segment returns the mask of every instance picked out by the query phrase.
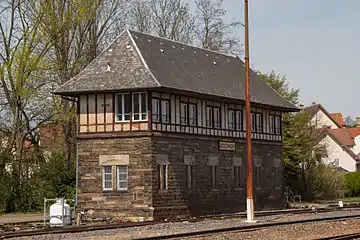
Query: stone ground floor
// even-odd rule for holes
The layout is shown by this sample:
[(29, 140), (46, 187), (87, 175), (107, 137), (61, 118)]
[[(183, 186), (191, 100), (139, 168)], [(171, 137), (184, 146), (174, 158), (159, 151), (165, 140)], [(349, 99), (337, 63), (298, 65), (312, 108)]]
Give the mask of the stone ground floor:
[[(246, 141), (222, 138), (192, 136), (169, 134), (149, 134), (144, 133), (125, 137), (97, 137), (89, 135), (79, 138), (79, 194), (78, 198), (79, 210), (84, 211), (86, 215), (100, 217), (105, 216), (135, 219), (140, 217), (146, 220), (183, 218), (208, 214), (227, 213), (244, 211), (246, 204), (246, 175), (247, 165), (245, 145)], [(258, 141), (253, 141), (252, 151), (253, 155), (253, 177), (255, 206), (257, 210), (283, 207), (283, 166), (281, 158), (282, 146), (280, 142)]]

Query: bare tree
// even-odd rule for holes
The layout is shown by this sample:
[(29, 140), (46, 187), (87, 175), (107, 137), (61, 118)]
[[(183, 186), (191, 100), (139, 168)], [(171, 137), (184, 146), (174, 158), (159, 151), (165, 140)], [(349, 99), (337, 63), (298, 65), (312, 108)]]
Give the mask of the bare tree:
[(168, 38), (172, 40), (180, 41), (186, 43), (190, 43), (193, 39), (193, 35), (195, 27), (195, 20), (190, 11), (189, 5), (184, 3), (182, 0), (150, 0), (150, 8), (152, 12), (153, 18), (153, 22), (156, 34), (161, 37)]
[(240, 26), (242, 26), (242, 23), (238, 21), (233, 21), (228, 24), (225, 23), (223, 19), (226, 14), (226, 11), (223, 7), (223, 0), (196, 0), (196, 14), (197, 36), (198, 40), (200, 41), (203, 48), (210, 49), (215, 51), (228, 52), (235, 52), (239, 53), (241, 49), (241, 45), (239, 39), (239, 37), (233, 34), (234, 30)]
[[(52, 78), (55, 84), (54, 86), (58, 86), (64, 83), (76, 75), (88, 64), (95, 58), (107, 40), (106, 36), (112, 26), (119, 18), (123, 1), (121, 0), (97, 0), (93, 1), (83, 0), (65, 0), (61, 1), (55, 0), (48, 0), (41, 5), (44, 10), (44, 17), (41, 23), (41, 30), (46, 38), (54, 44), (47, 56), (52, 70)], [(67, 154), (67, 162), (69, 169), (71, 164), (72, 154), (74, 152), (75, 116), (74, 102), (62, 98), (59, 103), (62, 114), (62, 117), (57, 119), (63, 126), (63, 141), (64, 149)]]
[(0, 57), (0, 88), (2, 113), (1, 117), (8, 120), (1, 125), (2, 135), (6, 135), (5, 140), (1, 142), (5, 147), (8, 162), (0, 161), (1, 173), (5, 170), (5, 164), (9, 164), (15, 184), (13, 188), (15, 196), (20, 197), (20, 187), (27, 175), (28, 169), (24, 156), (24, 144), (25, 140), (33, 142), (33, 147), (37, 147), (36, 131), (41, 123), (48, 120), (52, 114), (51, 104), (48, 104), (47, 81), (42, 77), (47, 70), (43, 67), (46, 66), (45, 56), (48, 51), (51, 43), (43, 39), (43, 35), (39, 28), (43, 17), (41, 9), (37, 9), (38, 14), (32, 18), (28, 18), (26, 14), (26, 1), (11, 0), (2, 2), (0, 8), (1, 15), (0, 28), (0, 40), (1, 44)]

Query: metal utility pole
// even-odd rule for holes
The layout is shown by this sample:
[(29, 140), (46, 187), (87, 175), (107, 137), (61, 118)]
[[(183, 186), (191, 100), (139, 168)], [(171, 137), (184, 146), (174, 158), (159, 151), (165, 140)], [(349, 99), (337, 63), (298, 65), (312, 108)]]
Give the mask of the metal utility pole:
[(244, 0), (245, 2), (244, 10), (245, 22), (245, 97), (246, 119), (246, 136), (247, 144), (246, 142), (247, 148), (247, 163), (248, 167), (247, 176), (247, 222), (254, 222), (254, 213), (253, 192), (253, 188), (252, 159), (251, 136), (251, 122), (250, 99), (250, 72), (249, 49), (249, 31), (248, 8), (248, 0)]

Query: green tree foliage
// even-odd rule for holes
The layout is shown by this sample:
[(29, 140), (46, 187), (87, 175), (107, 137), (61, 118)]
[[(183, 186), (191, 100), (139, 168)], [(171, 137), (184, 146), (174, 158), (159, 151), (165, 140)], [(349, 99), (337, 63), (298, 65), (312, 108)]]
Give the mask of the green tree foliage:
[[(337, 180), (339, 178), (331, 179), (325, 179), (331, 176), (325, 166), (321, 164), (321, 159), (326, 153), (325, 146), (320, 144), (321, 136), (316, 128), (309, 121), (309, 116), (306, 112), (290, 113), (283, 114), (283, 154), (284, 168), (285, 184), (290, 187), (293, 192), (300, 194), (307, 200), (317, 197), (332, 195), (324, 191), (324, 181), (335, 182), (337, 184), (332, 184), (334, 192), (338, 192), (341, 185)], [(299, 89), (295, 89), (290, 86), (286, 76), (281, 76), (273, 71), (269, 73), (262, 73), (258, 72), (259, 77), (280, 94), (285, 99), (297, 105), (300, 100)]]
[(348, 173), (344, 175), (345, 181), (345, 193), (347, 197), (355, 197), (360, 196), (360, 172), (354, 172), (352, 173)]
[[(1, 176), (0, 192), (2, 193), (0, 196), (0, 212), (29, 212), (42, 210), (43, 205), (43, 198), (49, 198), (64, 197), (70, 199), (74, 198), (75, 190), (75, 178), (74, 169), (68, 169), (66, 165), (66, 158), (64, 153), (60, 152), (52, 152), (39, 164), (28, 169), (28, 175), (24, 176), (23, 182), (19, 185), (16, 178), (12, 176), (11, 171), (4, 171)], [(27, 159), (31, 162), (36, 161), (33, 159)]]

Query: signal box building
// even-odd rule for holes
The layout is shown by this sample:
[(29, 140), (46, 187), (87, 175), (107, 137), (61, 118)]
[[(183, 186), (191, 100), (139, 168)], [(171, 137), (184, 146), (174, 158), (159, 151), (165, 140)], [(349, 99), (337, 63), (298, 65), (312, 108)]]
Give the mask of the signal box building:
[[(103, 52), (75, 77), (58, 88), (55, 93), (68, 98), (76, 98), (78, 107), (77, 122), (79, 186), (78, 208), (90, 215), (153, 219), (174, 218), (243, 211), (246, 204), (246, 177), (247, 163), (245, 145), (244, 64), (239, 58), (138, 32), (126, 30)], [(284, 99), (251, 71), (251, 123), (252, 139), (254, 199), (256, 208), (283, 207), (283, 176), (281, 122), (283, 112), (298, 111), (296, 107)]]

